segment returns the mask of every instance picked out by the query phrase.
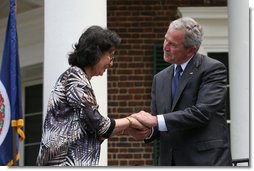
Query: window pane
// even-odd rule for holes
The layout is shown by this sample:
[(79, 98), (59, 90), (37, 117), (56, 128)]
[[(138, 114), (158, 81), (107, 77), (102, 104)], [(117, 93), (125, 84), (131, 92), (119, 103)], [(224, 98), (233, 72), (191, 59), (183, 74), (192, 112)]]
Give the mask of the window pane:
[(30, 143), (39, 142), (41, 141), (42, 129), (42, 115), (41, 113), (36, 115), (26, 117), (25, 120), (25, 133), (26, 137), (25, 140), (25, 144)]
[(39, 144), (37, 145), (33, 145), (25, 147), (25, 166), (35, 166), (36, 164), (36, 160), (38, 155), (39, 149)]
[(227, 84), (229, 84), (229, 68), (228, 57), (228, 53), (226, 52), (223, 53), (223, 52), (219, 53), (208, 53), (208, 56), (221, 62), (226, 66), (227, 72)]
[[(221, 62), (226, 66), (227, 72), (227, 84), (229, 84), (229, 68), (228, 57), (228, 53), (226, 52), (223, 53), (223, 52), (219, 53), (208, 53), (208, 56)], [(230, 120), (230, 100), (229, 87), (229, 85), (227, 89), (226, 110), (226, 119), (229, 120)]]
[(30, 113), (34, 113), (43, 111), (42, 110), (42, 84), (38, 84), (40, 85), (36, 85), (30, 86), (25, 88), (25, 115), (29, 114)]

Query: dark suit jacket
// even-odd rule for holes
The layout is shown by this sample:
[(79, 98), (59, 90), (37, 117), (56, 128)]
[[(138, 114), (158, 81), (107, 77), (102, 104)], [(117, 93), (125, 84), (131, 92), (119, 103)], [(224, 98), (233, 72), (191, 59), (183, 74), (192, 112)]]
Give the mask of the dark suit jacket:
[(168, 131), (161, 132), (155, 127), (151, 139), (145, 141), (149, 142), (157, 138), (160, 140), (160, 155), (159, 164), (163, 166), (172, 165), (172, 155), (176, 165), (183, 166), (198, 166), (221, 165), (232, 165), (231, 160), (229, 133), (225, 117), (225, 102), (227, 89), (226, 84), (227, 80), (226, 69), (224, 65), (218, 61), (200, 54), (196, 54), (188, 63), (182, 75), (173, 102), (171, 99), (171, 82), (173, 75), (173, 65), (171, 65), (154, 76), (152, 88), (152, 94), (151, 111), (153, 115), (163, 114)]

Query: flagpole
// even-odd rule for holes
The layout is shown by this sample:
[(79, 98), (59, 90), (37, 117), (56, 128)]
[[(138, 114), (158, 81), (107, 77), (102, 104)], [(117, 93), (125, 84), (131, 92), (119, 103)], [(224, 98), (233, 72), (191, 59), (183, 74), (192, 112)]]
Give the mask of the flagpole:
[(13, 132), (13, 166), (17, 166), (16, 157), (16, 151), (17, 153), (16, 146), (16, 140), (17, 140), (16, 136), (17, 132), (15, 127), (12, 128)]
[[(12, 142), (13, 146), (13, 166), (17, 166), (16, 153), (17, 155), (16, 143), (17, 139), (16, 135), (17, 137), (17, 129), (16, 131), (17, 127), (12, 125), (11, 124), (12, 128), (13, 133), (12, 131), (13, 135), (13, 144)], [(17, 13), (17, 0), (15, 0), (15, 17)]]

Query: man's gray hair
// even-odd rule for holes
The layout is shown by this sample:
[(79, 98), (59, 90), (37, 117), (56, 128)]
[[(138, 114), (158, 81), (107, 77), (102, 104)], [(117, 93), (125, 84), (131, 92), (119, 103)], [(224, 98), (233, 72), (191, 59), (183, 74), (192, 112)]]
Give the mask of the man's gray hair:
[(202, 42), (203, 38), (203, 30), (200, 24), (198, 23), (193, 19), (189, 17), (183, 17), (181, 18), (180, 18), (171, 22), (169, 27), (175, 30), (185, 31), (185, 38), (183, 43), (185, 48), (190, 48), (188, 47), (196, 46), (198, 50)]

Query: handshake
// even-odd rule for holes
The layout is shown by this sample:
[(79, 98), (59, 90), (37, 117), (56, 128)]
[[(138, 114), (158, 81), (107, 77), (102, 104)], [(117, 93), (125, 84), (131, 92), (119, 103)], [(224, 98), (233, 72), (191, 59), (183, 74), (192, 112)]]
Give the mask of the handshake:
[(135, 140), (143, 140), (149, 136), (150, 136), (152, 130), (151, 128), (157, 125), (157, 117), (152, 115), (151, 114), (144, 111), (139, 111), (141, 112), (135, 113), (127, 117), (130, 123), (130, 126), (126, 129), (123, 132), (128, 134), (132, 136)]

